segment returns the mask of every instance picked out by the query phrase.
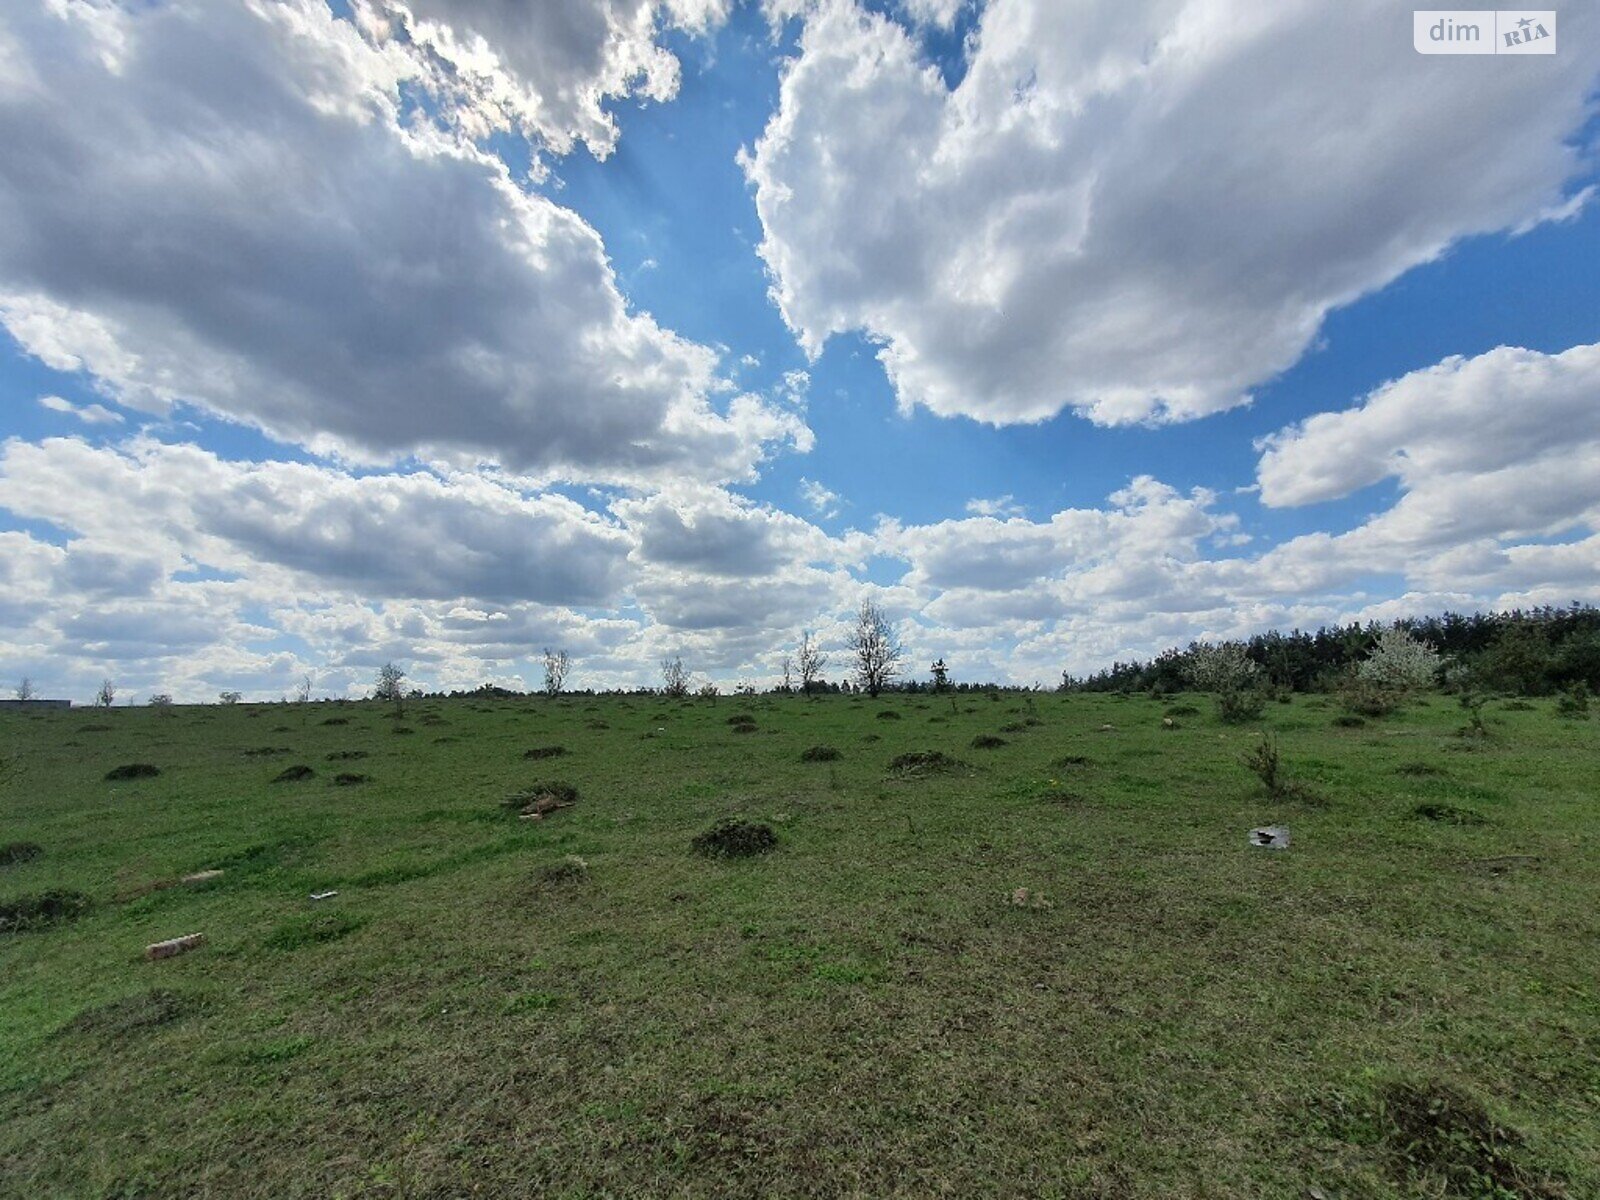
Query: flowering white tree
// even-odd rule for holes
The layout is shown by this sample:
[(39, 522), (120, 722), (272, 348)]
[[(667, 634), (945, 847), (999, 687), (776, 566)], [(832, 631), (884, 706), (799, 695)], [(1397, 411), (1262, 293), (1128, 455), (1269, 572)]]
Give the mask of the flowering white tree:
[(1357, 676), (1369, 684), (1400, 695), (1426, 690), (1435, 683), (1442, 659), (1433, 647), (1397, 625), (1380, 632), (1373, 651), (1355, 667)]
[(1214, 643), (1193, 643), (1187, 652), (1184, 673), (1191, 686), (1198, 690), (1210, 693), (1215, 697), (1219, 716), (1227, 722), (1241, 722), (1256, 719), (1264, 709), (1265, 697), (1260, 685), (1262, 672), (1259, 664), (1248, 657), (1246, 645), (1239, 642)]
[(1260, 674), (1260, 666), (1248, 657), (1246, 645), (1239, 642), (1227, 642), (1215, 645), (1203, 642), (1193, 644), (1188, 651), (1185, 675), (1195, 690), (1218, 694), (1236, 691), (1252, 686), (1257, 682)]
[(563, 690), (570, 666), (570, 659), (567, 650), (553, 651), (548, 647), (543, 650), (543, 667), (544, 675), (543, 690), (549, 697), (559, 695)]

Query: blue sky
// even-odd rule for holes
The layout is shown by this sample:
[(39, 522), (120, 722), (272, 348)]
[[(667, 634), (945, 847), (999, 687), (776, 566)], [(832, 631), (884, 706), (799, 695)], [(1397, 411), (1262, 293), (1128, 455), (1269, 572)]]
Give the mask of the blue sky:
[(890, 4), (574, 0), (558, 27), (486, 2), (282, 0), (263, 9), (75, 3), (0, 16), (0, 151), (0, 330), (1, 669), (82, 699), (105, 677), (129, 695), (283, 694), (309, 674), (322, 694), (359, 693), (388, 657), (428, 685), (535, 684), (543, 644), (572, 648), (577, 686), (651, 682), (665, 654), (720, 682), (767, 681), (803, 628), (838, 646), (854, 605), (871, 597), (899, 620), (914, 670), (941, 655), (966, 677), (1035, 682), (1194, 638), (1429, 610), (1599, 599), (1600, 217), (1594, 205), (1597, 59), (1587, 13), (1564, 14), (1558, 54), (1542, 59), (1421, 59), (1388, 4), (1311, 13), (1106, 4), (1071, 14), (1027, 0)]

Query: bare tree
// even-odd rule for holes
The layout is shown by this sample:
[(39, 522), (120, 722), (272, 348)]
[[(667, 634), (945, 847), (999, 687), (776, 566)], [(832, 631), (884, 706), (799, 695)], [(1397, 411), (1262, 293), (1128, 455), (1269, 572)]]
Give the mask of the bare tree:
[(781, 666), (782, 670), (779, 690), (785, 694), (792, 694), (794, 690), (792, 669), (793, 665), (791, 655), (785, 654), (782, 659)]
[(109, 679), (105, 679), (94, 701), (94, 706), (108, 708), (113, 705), (116, 693), (114, 682)]
[(553, 697), (562, 693), (569, 670), (570, 662), (568, 653), (563, 649), (557, 652), (547, 647), (543, 650), (543, 666), (544, 676), (543, 689), (547, 696)]
[(809, 697), (814, 685), (821, 681), (822, 672), (828, 662), (828, 655), (822, 651), (811, 631), (803, 631), (798, 653), (798, 665), (800, 674), (802, 691)]
[(312, 695), (313, 681), (310, 673), (305, 673), (296, 689), (296, 703), (309, 703)]
[(396, 717), (402, 715), (405, 692), (403, 685), (406, 677), (404, 671), (392, 662), (386, 662), (379, 670), (376, 676), (374, 698), (383, 701), (389, 701), (394, 704)]
[(681, 657), (676, 656), (671, 659), (662, 659), (661, 666), (665, 694), (670, 697), (679, 698), (687, 696), (689, 689), (690, 673), (683, 663)]
[(23, 676), (15, 690), (15, 698), (20, 701), (30, 701), (37, 697), (37, 692), (34, 684), (30, 677)]
[(855, 660), (855, 672), (857, 685), (875, 699), (883, 688), (899, 671), (899, 665), (904, 653), (893, 627), (882, 609), (869, 599), (863, 601), (857, 613), (855, 626), (847, 641)]

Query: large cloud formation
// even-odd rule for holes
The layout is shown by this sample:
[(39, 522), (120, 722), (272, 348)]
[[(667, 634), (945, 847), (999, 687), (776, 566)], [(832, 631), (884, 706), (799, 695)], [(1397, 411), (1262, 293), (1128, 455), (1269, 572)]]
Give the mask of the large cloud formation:
[(356, 21), (377, 41), (408, 46), (423, 63), (422, 73), (454, 122), (476, 136), (498, 129), (514, 129), (559, 154), (569, 153), (580, 140), (597, 157), (606, 157), (616, 145), (618, 129), (606, 103), (629, 95), (663, 102), (677, 94), (681, 69), (677, 58), (658, 43), (665, 28), (703, 35), (727, 18), (728, 0), (562, 0), (558, 3), (523, 0), (354, 0)]
[(849, 0), (818, 0), (806, 9), (799, 52), (785, 70), (779, 109), (745, 162), (766, 236), (761, 246), (777, 303), (806, 350), (816, 354), (831, 335), (859, 329), (876, 341), (901, 403), (1000, 424), (1043, 419), (1070, 407), (1104, 424), (1193, 418), (1241, 403), (1253, 387), (1293, 364), (1314, 340), (1325, 315), (1473, 234), (1517, 228), (1582, 204), (1566, 191), (1582, 155), (1572, 140), (1594, 108), (1588, 93), (1600, 61), (1600, 12), (1581, 6), (1562, 12), (1561, 54), (1535, 58), (1417, 56), (1408, 14), (1387, 1), (1154, 0), (1140, 4), (1065, 5), (1054, 0), (991, 0), (968, 44), (965, 76), (949, 88), (908, 27)]
[(797, 417), (742, 395), (718, 412), (709, 398), (722, 389), (714, 351), (680, 338), (624, 303), (597, 233), (572, 211), (517, 186), (500, 160), (406, 112), (401, 93), (421, 68), (408, 46), (372, 43), (316, 0), (136, 6), (29, 0), (0, 14), (0, 55), (19, 66), (0, 77), (0, 320), (23, 347), (56, 369), (85, 371), (121, 403), (156, 412), (182, 402), (257, 426), (276, 438), (366, 463), (417, 456), (466, 464), (488, 460), (529, 475), (638, 483), (691, 471), (700, 479), (748, 478), (771, 444), (810, 439)]

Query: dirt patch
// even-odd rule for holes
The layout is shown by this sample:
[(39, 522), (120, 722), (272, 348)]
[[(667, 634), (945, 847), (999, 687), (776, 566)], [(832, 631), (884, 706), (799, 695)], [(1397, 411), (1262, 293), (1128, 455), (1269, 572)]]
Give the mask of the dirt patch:
[(1434, 822), (1465, 827), (1486, 825), (1490, 822), (1483, 815), (1473, 810), (1440, 803), (1427, 803), (1416, 806), (1412, 811), (1413, 817)]
[(313, 769), (303, 764), (298, 764), (287, 768), (273, 778), (272, 783), (283, 783), (304, 781), (313, 778), (315, 774)]
[(553, 746), (535, 747), (526, 751), (522, 757), (526, 760), (540, 760), (563, 756), (569, 752), (564, 745), (555, 745)]
[(1380, 1097), (1380, 1114), (1383, 1142), (1394, 1174), (1401, 1180), (1443, 1184), (1449, 1195), (1467, 1197), (1495, 1195), (1537, 1200), (1564, 1200), (1568, 1192), (1556, 1181), (1527, 1163), (1524, 1138), (1515, 1130), (1496, 1123), (1480, 1102), (1448, 1084), (1434, 1083), (1420, 1086), (1398, 1082), (1385, 1088)]
[(37, 843), (17, 841), (0, 845), (0, 867), (19, 865), (37, 858), (43, 854), (43, 848)]
[(819, 745), (808, 748), (799, 756), (802, 762), (829, 762), (839, 760), (842, 756), (841, 752), (835, 747), (824, 745)]
[(344, 772), (336, 775), (332, 783), (337, 786), (356, 786), (370, 782), (370, 776), (358, 773)]
[(93, 906), (90, 898), (81, 892), (55, 889), (36, 894), (25, 896), (0, 904), (0, 934), (22, 932), (73, 920), (85, 914)]
[(998, 749), (1009, 744), (1005, 738), (990, 734), (981, 734), (974, 737), (970, 745), (975, 749)]
[(1496, 877), (1522, 870), (1533, 870), (1538, 868), (1542, 861), (1537, 855), (1503, 855), (1488, 858), (1470, 859), (1463, 864), (1464, 868), (1472, 873)]
[(143, 763), (135, 763), (121, 765), (107, 772), (104, 778), (108, 781), (122, 781), (158, 777), (161, 773), (159, 768), (151, 764)]
[(888, 768), (890, 772), (904, 776), (917, 776), (959, 769), (963, 764), (958, 760), (940, 751), (924, 750), (904, 753), (891, 760)]
[(692, 847), (698, 853), (715, 857), (751, 857), (768, 853), (777, 848), (778, 840), (775, 831), (766, 824), (726, 820), (692, 839)]
[(573, 805), (578, 801), (578, 790), (572, 785), (559, 781), (540, 781), (523, 790), (506, 796), (501, 803), (502, 807), (522, 817), (537, 819)]
[(1087, 804), (1087, 799), (1080, 794), (1065, 790), (1052, 790), (1042, 795), (1041, 800), (1045, 803), (1064, 808), (1075, 809), (1083, 807)]
[(1422, 762), (1410, 762), (1396, 767), (1396, 773), (1403, 776), (1412, 777), (1436, 777), (1446, 775), (1446, 771), (1438, 766)]

